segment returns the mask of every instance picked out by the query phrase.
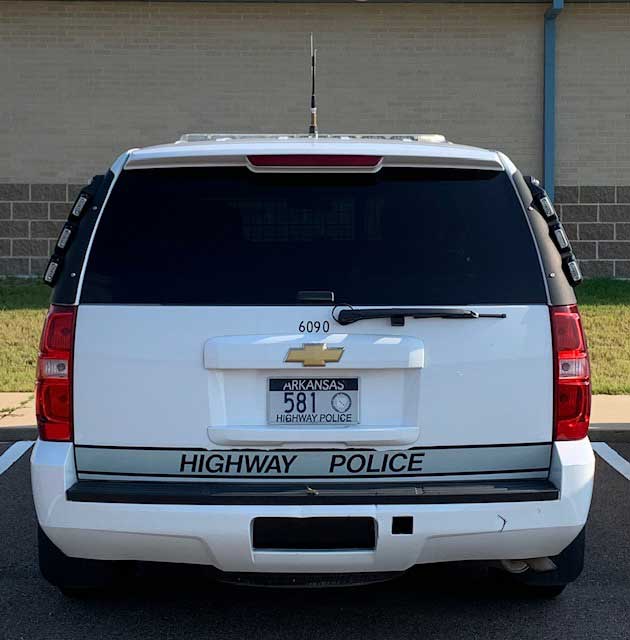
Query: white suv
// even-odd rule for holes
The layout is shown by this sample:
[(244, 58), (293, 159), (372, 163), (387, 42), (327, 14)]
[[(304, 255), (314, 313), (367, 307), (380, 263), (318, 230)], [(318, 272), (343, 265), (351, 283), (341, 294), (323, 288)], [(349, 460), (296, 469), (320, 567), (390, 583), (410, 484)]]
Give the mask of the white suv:
[(581, 572), (595, 464), (589, 440), (590, 384), (587, 348), (573, 290), (582, 277), (554, 208), (537, 181), (524, 178), (506, 156), (498, 152), (451, 144), (435, 136), (246, 136), (186, 135), (177, 143), (128, 151), (84, 190), (73, 207), (43, 279), (55, 288), (41, 341), (37, 389), (39, 437), (32, 456), (32, 485), (39, 526), (40, 566), (45, 577), (65, 591), (108, 585), (141, 562), (191, 563), (213, 567), (221, 578), (307, 583), (372, 581), (396, 575), (418, 564), (468, 560), (487, 560), (512, 580), (544, 595), (555, 595)]

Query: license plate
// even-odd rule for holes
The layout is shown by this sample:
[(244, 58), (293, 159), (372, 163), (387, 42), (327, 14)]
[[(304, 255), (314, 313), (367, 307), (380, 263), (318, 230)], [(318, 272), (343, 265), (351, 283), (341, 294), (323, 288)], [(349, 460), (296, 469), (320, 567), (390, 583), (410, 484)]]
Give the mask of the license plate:
[(273, 424), (302, 425), (319, 425), (342, 426), (359, 423), (359, 378), (335, 377), (333, 378), (272, 378), (268, 380), (268, 423)]

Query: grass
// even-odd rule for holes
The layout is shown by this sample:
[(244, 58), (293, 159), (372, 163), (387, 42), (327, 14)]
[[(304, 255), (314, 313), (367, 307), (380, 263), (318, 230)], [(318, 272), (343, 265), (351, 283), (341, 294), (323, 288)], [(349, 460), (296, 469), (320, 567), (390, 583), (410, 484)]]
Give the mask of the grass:
[(42, 283), (25, 280), (0, 280), (0, 392), (9, 391), (33, 391), (39, 338), (50, 296), (51, 289)]
[[(588, 338), (591, 356), (593, 377), (593, 388), (595, 393), (612, 394), (630, 393), (630, 281), (591, 280), (584, 283), (576, 290)], [(0, 279), (0, 391), (32, 391), (39, 336), (50, 296), (50, 289), (42, 284), (28, 280)]]
[(582, 284), (576, 290), (590, 351), (594, 393), (605, 394), (630, 394), (630, 281), (608, 280), (590, 280)]

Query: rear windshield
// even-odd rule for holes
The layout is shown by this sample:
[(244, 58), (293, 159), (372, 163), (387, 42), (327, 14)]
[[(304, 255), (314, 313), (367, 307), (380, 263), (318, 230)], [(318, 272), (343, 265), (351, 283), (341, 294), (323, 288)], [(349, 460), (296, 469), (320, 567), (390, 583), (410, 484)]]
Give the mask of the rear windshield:
[(295, 305), (299, 291), (333, 291), (336, 302), (360, 305), (434, 305), (546, 303), (546, 296), (534, 240), (510, 180), (504, 172), (386, 168), (375, 174), (336, 174), (314, 173), (256, 174), (244, 167), (210, 168), (146, 169), (123, 172), (114, 188), (96, 233), (84, 279), (81, 302), (94, 303), (186, 305)]

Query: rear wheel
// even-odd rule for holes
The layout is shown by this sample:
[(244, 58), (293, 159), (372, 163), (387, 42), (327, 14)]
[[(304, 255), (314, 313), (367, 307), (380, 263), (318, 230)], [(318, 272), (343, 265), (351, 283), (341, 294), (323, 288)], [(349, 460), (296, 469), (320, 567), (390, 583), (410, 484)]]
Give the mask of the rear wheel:
[(530, 569), (522, 573), (514, 574), (508, 574), (508, 578), (518, 591), (532, 597), (547, 598), (553, 598), (558, 596), (568, 584), (578, 578), (582, 571), (584, 563), (585, 545), (585, 528), (576, 537), (559, 555), (550, 558), (556, 566), (556, 570), (541, 572), (537, 572)]
[(126, 564), (123, 562), (96, 560), (70, 557), (64, 554), (50, 539), (38, 524), (38, 541), (39, 563), (40, 570), (44, 578), (50, 583), (56, 586), (67, 596), (78, 597), (96, 589), (104, 589), (115, 585), (122, 575)]

